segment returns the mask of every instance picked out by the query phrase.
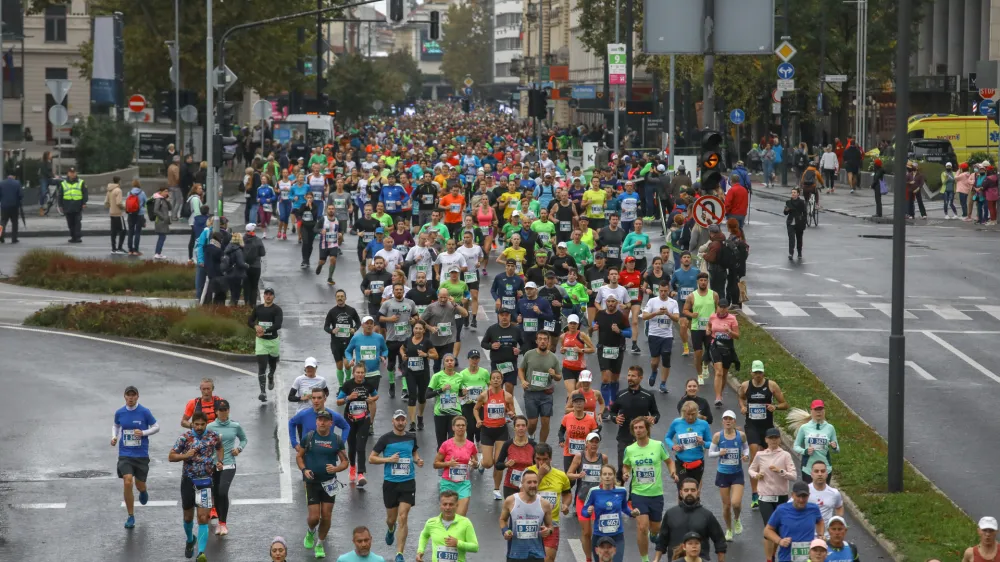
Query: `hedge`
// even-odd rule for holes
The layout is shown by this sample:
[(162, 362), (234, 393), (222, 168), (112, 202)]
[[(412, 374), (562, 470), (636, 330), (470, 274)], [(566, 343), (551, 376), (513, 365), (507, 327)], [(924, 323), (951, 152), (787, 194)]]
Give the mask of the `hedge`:
[(100, 294), (130, 294), (138, 296), (173, 297), (192, 297), (195, 289), (195, 267), (191, 265), (162, 261), (151, 261), (131, 259), (81, 259), (57, 250), (32, 249), (20, 257), (16, 265), (14, 282), (20, 285), (47, 289)]

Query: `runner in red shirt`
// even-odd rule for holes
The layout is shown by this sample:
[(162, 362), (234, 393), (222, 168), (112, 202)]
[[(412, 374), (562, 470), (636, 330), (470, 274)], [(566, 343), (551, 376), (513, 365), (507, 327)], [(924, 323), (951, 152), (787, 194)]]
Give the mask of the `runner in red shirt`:
[(632, 342), (631, 353), (640, 355), (641, 351), (637, 343), (640, 331), (638, 331), (639, 317), (642, 300), (641, 292), (642, 280), (642, 273), (636, 269), (636, 259), (632, 256), (627, 256), (624, 261), (624, 268), (619, 274), (619, 284), (627, 289), (630, 301), (630, 306), (626, 309), (630, 320), (632, 332)]
[(574, 393), (571, 398), (573, 411), (565, 415), (562, 420), (559, 431), (559, 443), (563, 447), (564, 463), (564, 470), (568, 469), (572, 462), (575, 455), (580, 454), (584, 451), (586, 444), (586, 436), (590, 433), (596, 431), (598, 427), (596, 419), (585, 412), (586, 399), (582, 393)]

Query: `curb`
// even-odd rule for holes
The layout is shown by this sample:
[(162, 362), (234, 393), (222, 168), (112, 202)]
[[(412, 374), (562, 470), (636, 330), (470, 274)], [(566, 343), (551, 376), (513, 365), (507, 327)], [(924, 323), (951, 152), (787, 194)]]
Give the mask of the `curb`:
[[(845, 491), (839, 488), (841, 492), (846, 509), (875, 540), (894, 560), (900, 561), (904, 560), (899, 554), (896, 545), (883, 536), (867, 519), (866, 515), (861, 511)], [(782, 436), (782, 443), (791, 455), (799, 460), (797, 464), (801, 463), (801, 456), (796, 453), (793, 448), (794, 438), (782, 426), (775, 424)], [(738, 393), (741, 383), (734, 375), (727, 375), (727, 383), (729, 387)], [(867, 426), (867, 422), (834, 392), (827, 387), (827, 389), (843, 403), (847, 409)], [(749, 317), (740, 312), (740, 317), (757, 327), (766, 330)], [(775, 340), (778, 346), (791, 356), (796, 357), (776, 339)], [(831, 479), (831, 486), (836, 480), (836, 474)], [(917, 471), (920, 476), (928, 480), (925, 475)]]
[(256, 364), (256, 356), (239, 354), (195, 347), (168, 342), (130, 338), (111, 338), (104, 334), (37, 326), (27, 326), (23, 323), (9, 323), (9, 325), (56, 333), (82, 333), (95, 338), (107, 341), (122, 341), (138, 345), (164, 350), (177, 352), (212, 360), (229, 362), (241, 364)]
[[(22, 230), (18, 232), (18, 238), (30, 238), (53, 237), (68, 236), (68, 230), (61, 229), (57, 230), (38, 230), (28, 231)], [(110, 236), (111, 232), (110, 228), (106, 230), (99, 229), (91, 230), (85, 229), (80, 231), (82, 236)], [(192, 229), (189, 228), (185, 229), (171, 229), (169, 234), (185, 234), (190, 235)], [(140, 236), (144, 237), (157, 235), (154, 230), (143, 230)]]

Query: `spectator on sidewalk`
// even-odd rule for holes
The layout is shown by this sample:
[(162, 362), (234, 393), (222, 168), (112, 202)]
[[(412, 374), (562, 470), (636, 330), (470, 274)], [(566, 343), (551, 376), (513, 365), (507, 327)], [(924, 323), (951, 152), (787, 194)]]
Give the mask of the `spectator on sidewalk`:
[(132, 181), (132, 186), (125, 200), (125, 212), (127, 216), (127, 224), (128, 252), (130, 256), (140, 256), (143, 254), (139, 250), (139, 246), (142, 228), (144, 227), (147, 198), (145, 192), (141, 189), (139, 179), (137, 178)]
[(200, 299), (202, 298), (207, 276), (205, 265), (205, 248), (209, 243), (212, 233), (212, 226), (214, 222), (214, 218), (209, 213), (209, 209), (208, 205), (203, 205), (201, 209), (201, 213), (197, 219), (194, 228), (201, 227), (198, 238), (195, 244), (196, 274), (196, 298)]
[(45, 212), (44, 210), (48, 196), (49, 186), (54, 180), (52, 156), (50, 151), (45, 151), (42, 156), (39, 169), (39, 180), (40, 184), (39, 193), (39, 216), (43, 216)]
[(820, 160), (820, 168), (824, 178), (824, 182), (828, 188), (830, 193), (835, 193), (835, 181), (839, 166), (839, 160), (831, 145), (827, 145)]
[[(209, 242), (204, 248), (204, 265), (208, 283), (207, 293), (201, 302), (205, 304), (225, 305), (227, 289), (226, 281), (221, 270), (221, 262), (223, 254), (223, 241), (228, 238), (220, 231), (211, 234)], [(220, 217), (220, 226), (222, 220)]]
[(244, 237), (244, 257), (248, 267), (247, 274), (243, 287), (244, 299), (246, 305), (252, 308), (256, 306), (258, 294), (258, 286), (261, 275), (261, 258), (266, 255), (266, 249), (264, 243), (256, 234), (256, 227), (254, 223), (250, 223), (245, 226), (246, 233)]
[(225, 276), (231, 297), (230, 298), (230, 306), (237, 306), (246, 276), (247, 266), (244, 255), (244, 241), (243, 236), (239, 233), (234, 233), (229, 244), (224, 251), (224, 256), (221, 262), (221, 273)]
[(181, 203), (184, 199), (184, 193), (181, 187), (181, 176), (180, 155), (175, 155), (167, 169), (167, 186), (169, 190), (169, 200), (173, 203), (171, 213), (171, 219), (176, 222), (180, 220), (181, 207)]
[(905, 180), (907, 205), (908, 205), (907, 218), (912, 219), (915, 217), (915, 213), (914, 202), (918, 205), (920, 213), (922, 219), (926, 219), (926, 211), (922, 197), (922, 188), (925, 182), (924, 177), (918, 168), (916, 163), (911, 161), (907, 163), (907, 171)]
[(19, 226), (18, 222), (23, 201), (23, 188), (20, 182), (10, 175), (5, 179), (0, 182), (0, 243), (4, 243), (6, 234), (8, 221), (12, 223), (11, 227), (12, 231), (12, 243), (18, 243), (18, 230)]
[(860, 168), (862, 163), (863, 155), (862, 151), (855, 141), (853, 136), (848, 136), (847, 145), (843, 153), (843, 166), (847, 173), (847, 180), (852, 194), (859, 187), (860, 179)]
[(154, 230), (158, 236), (154, 255), (154, 259), (166, 259), (162, 254), (163, 248), (166, 238), (170, 231), (172, 205), (169, 199), (170, 198), (168, 186), (162, 186), (159, 190), (153, 197), (153, 204), (152, 211), (154, 223)]
[(58, 206), (63, 209), (70, 235), (69, 243), (82, 243), (82, 213), (89, 199), (89, 194), (84, 180), (78, 178), (75, 167), (70, 167), (67, 172), (67, 178), (61, 182), (58, 192)]
[(956, 176), (956, 191), (958, 195), (963, 218), (964, 222), (971, 222), (971, 209), (969, 205), (970, 194), (975, 181), (975, 177), (973, 173), (969, 171), (969, 166), (967, 162), (963, 162), (959, 164), (959, 172)]
[(749, 208), (749, 190), (741, 183), (744, 181), (739, 172), (735, 171), (730, 176), (730, 186), (725, 196), (724, 206), (726, 213), (726, 218), (735, 219), (742, 230)]
[(127, 231), (125, 218), (124, 215), (125, 205), (120, 184), (120, 176), (114, 176), (111, 183), (107, 186), (104, 206), (108, 209), (111, 227), (111, 254), (127, 254), (123, 247)]
[(883, 169), (881, 159), (876, 158), (873, 163), (873, 174), (871, 188), (873, 190), (874, 194), (876, 209), (874, 217), (879, 218), (883, 216), (882, 203), (882, 196), (881, 185), (885, 177), (885, 170)]
[[(187, 199), (183, 204), (187, 207), (181, 214), (190, 213), (188, 220), (188, 224), (191, 228), (191, 234), (189, 238), (188, 249), (188, 264), (194, 264), (193, 251), (195, 243), (202, 230), (204, 221), (203, 216), (207, 216), (207, 212), (202, 213), (203, 201), (203, 190), (201, 184), (196, 183), (192, 187)], [(198, 227), (198, 218), (201, 218), (202, 228)]]

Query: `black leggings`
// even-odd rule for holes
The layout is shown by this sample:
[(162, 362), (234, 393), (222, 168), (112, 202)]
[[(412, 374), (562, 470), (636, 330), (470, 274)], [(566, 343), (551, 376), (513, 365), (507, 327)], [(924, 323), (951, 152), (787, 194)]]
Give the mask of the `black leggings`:
[(315, 234), (315, 222), (311, 227), (303, 224), (302, 231), (302, 263), (309, 264), (311, 260), (311, 256), (313, 251)]
[(404, 371), (404, 376), (408, 391), (408, 406), (416, 406), (417, 403), (426, 404), (426, 393), (429, 383), (430, 375), (427, 369), (415, 372), (408, 369)]
[(348, 457), (350, 466), (357, 466), (358, 473), (364, 473), (366, 470), (366, 448), (369, 437), (370, 418), (366, 416), (363, 420), (347, 420), (350, 427), (350, 432), (347, 439), (348, 451)]
[(804, 227), (797, 227), (793, 225), (786, 225), (788, 237), (788, 253), (791, 257), (793, 249), (797, 249), (800, 256), (802, 252), (803, 242)]
[(196, 228), (192, 225), (188, 245), (188, 251), (189, 261), (193, 259), (193, 252), (196, 240), (200, 234), (199, 232), (196, 232)]
[(232, 468), (214, 472), (212, 489), (213, 499), (213, 504), (216, 509), (220, 523), (226, 523), (228, 511), (230, 505), (229, 494), (229, 490), (236, 473), (236, 469)]
[[(126, 223), (126, 218), (123, 216), (114, 216), (110, 218), (111, 232), (111, 242), (112, 250), (119, 249), (123, 249), (123, 245), (126, 237), (127, 228)], [(14, 223), (16, 228), (17, 221), (15, 219)]]
[(451, 426), (455, 415), (451, 414), (439, 415), (434, 416), (435, 431), (438, 449), (449, 438), (453, 437)]
[(405, 369), (405, 362), (400, 355), (400, 350), (405, 345), (406, 341), (388, 341), (386, 343), (388, 350), (387, 368), (389, 373), (394, 373), (397, 365), (397, 358), (401, 371)]
[(476, 427), (475, 418), (473, 412), (475, 404), (473, 403), (462, 405), (462, 415), (466, 418), (468, 430), (467, 431), (467, 436), (469, 440), (475, 443), (480, 443), (480, 428)]
[(258, 379), (261, 392), (265, 391), (266, 378), (273, 378), (279, 358), (268, 355), (257, 355), (258, 373)]

